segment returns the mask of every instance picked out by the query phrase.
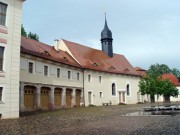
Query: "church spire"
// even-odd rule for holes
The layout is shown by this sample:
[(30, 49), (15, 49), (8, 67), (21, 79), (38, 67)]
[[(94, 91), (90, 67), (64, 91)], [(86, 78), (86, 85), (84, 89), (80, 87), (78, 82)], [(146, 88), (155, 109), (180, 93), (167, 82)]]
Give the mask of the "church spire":
[(105, 23), (103, 31), (101, 33), (101, 37), (102, 51), (104, 51), (108, 56), (113, 57), (113, 53), (112, 42), (113, 38), (112, 40), (112, 33), (110, 29), (108, 27), (106, 17), (106, 12), (105, 14)]
[(107, 23), (106, 16), (106, 12), (105, 15), (105, 24), (104, 28), (108, 28)]

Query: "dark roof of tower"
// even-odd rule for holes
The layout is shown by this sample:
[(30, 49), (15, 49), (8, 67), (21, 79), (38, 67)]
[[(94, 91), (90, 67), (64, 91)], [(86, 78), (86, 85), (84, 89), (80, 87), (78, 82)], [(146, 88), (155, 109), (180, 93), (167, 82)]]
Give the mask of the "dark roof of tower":
[(105, 25), (103, 31), (101, 33), (101, 40), (104, 39), (112, 39), (112, 33), (110, 29), (108, 27), (106, 17), (105, 15)]

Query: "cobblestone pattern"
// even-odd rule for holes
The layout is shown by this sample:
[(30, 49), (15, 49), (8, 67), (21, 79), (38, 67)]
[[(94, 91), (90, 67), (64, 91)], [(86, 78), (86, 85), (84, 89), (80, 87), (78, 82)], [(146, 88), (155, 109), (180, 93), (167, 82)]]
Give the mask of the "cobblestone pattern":
[(91, 107), (87, 107), (70, 109), (66, 109), (46, 112), (37, 112), (32, 115), (26, 116), (22, 116), (18, 119), (4, 120), (0, 120), (0, 135), (122, 135), (132, 135), (130, 134), (137, 135), (154, 135), (159, 134), (166, 135), (175, 135), (180, 133), (180, 115), (172, 116), (122, 116), (120, 115), (141, 110), (141, 108), (145, 106), (149, 106), (151, 104), (138, 104), (136, 105), (125, 105), (113, 106)]

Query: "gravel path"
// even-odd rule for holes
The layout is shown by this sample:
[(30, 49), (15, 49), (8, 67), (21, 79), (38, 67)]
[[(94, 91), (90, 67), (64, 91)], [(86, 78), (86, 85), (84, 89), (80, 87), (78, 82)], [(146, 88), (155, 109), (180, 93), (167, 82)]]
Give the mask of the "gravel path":
[(22, 116), (18, 119), (8, 120), (0, 120), (0, 135), (60, 135), (157, 135), (178, 135), (180, 132), (180, 115), (172, 116), (122, 116), (123, 114), (140, 111), (143, 106), (148, 106), (151, 104), (138, 104), (136, 105), (124, 105), (114, 106), (92, 107), (88, 107), (69, 109), (60, 110), (45, 112), (36, 112), (35, 114), (27, 116)]

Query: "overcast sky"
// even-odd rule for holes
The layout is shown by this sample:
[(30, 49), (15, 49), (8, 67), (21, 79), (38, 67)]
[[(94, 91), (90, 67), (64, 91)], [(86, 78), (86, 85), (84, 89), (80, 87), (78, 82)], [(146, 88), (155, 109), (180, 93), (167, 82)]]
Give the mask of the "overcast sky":
[(23, 24), (27, 32), (30, 31), (39, 35), (40, 41), (53, 46), (54, 39), (61, 38), (98, 49), (101, 49), (100, 35), (104, 25), (104, 13), (107, 12), (107, 18), (108, 26), (112, 32), (113, 36), (113, 47), (114, 53), (123, 54), (130, 62), (134, 67), (139, 66), (143, 68), (148, 69), (151, 64), (167, 64), (171, 68), (176, 68), (180, 70), (180, 4), (180, 0), (28, 0), (24, 2), (23, 11)]

